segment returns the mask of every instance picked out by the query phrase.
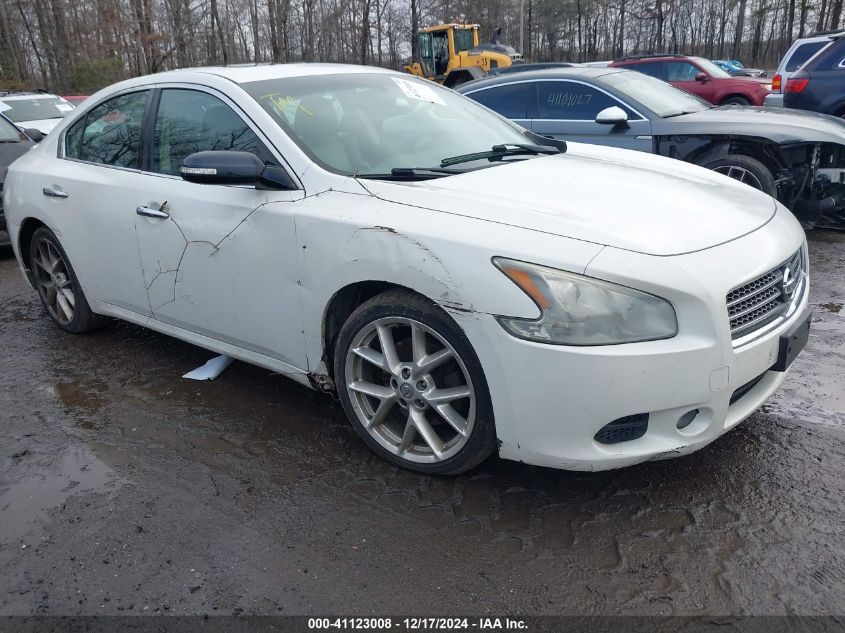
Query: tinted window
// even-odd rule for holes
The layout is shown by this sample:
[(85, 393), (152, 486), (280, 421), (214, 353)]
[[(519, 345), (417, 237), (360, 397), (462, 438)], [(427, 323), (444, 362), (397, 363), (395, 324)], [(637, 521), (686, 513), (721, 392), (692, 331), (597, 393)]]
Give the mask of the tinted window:
[(505, 85), (478, 91), (467, 95), (473, 99), (507, 118), (516, 119), (526, 119), (527, 97), (531, 84), (524, 83)]
[(827, 41), (812, 42), (803, 44), (798, 47), (787, 61), (785, 68), (785, 72), (793, 72), (797, 70), (817, 52), (831, 42)]
[(688, 62), (682, 61), (672, 61), (668, 62), (665, 62), (666, 67), (667, 81), (694, 81), (697, 74), (701, 71), (694, 65)]
[(661, 79), (665, 79), (665, 70), (663, 62), (649, 62), (647, 63), (642, 63), (629, 66), (627, 67), (644, 74)]
[(105, 102), (90, 111), (85, 118), (71, 127), (66, 134), (66, 156), (90, 162), (121, 167), (136, 167), (137, 163), (142, 124), (149, 92), (143, 91), (120, 96)]
[(189, 155), (198, 151), (221, 150), (249, 151), (266, 161), (269, 157), (256, 135), (232, 109), (218, 98), (204, 92), (178, 89), (166, 89), (162, 93), (156, 120), (154, 142), (152, 153), (152, 171), (160, 173), (178, 175), (183, 160)]
[(640, 118), (613, 97), (589, 85), (568, 81), (547, 81), (537, 83), (538, 109), (538, 118), (543, 119), (572, 120), (594, 120), (599, 112), (606, 108), (614, 106), (621, 107), (625, 110), (629, 118)]

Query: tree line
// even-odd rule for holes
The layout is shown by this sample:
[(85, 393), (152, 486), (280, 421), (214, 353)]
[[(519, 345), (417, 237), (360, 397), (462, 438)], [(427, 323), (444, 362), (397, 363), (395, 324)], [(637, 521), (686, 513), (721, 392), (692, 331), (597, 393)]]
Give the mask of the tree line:
[(628, 54), (674, 52), (717, 58), (737, 58), (754, 67), (773, 67), (795, 37), (840, 27), (843, 0), (0, 0), (0, 90), (41, 88), (62, 93), (88, 93), (123, 78), (190, 66), (260, 62), (318, 61), (369, 64), (400, 69), (416, 51), (414, 33), (422, 26), (453, 21), (479, 23), (484, 40), (498, 27), (502, 27), (502, 41), (521, 48), (526, 59), (536, 61), (590, 61), (611, 59)]

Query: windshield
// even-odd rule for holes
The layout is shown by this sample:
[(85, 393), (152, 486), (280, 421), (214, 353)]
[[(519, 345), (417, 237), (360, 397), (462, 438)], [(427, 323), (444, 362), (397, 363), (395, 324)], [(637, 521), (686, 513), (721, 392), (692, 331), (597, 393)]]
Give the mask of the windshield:
[[(356, 73), (271, 79), (241, 85), (265, 109), (300, 148), (323, 167), (335, 172), (350, 175), (390, 174), (394, 168), (422, 168), (439, 166), (445, 158), (490, 151), (496, 145), (533, 143), (537, 139), (526, 131), (459, 94), (427, 81), (390, 74), (371, 74)], [(477, 160), (485, 166), (492, 164), (483, 158)]]
[(720, 78), (731, 78), (732, 76), (727, 72), (709, 60), (702, 58), (694, 58), (696, 62), (703, 71), (708, 73), (711, 77)]
[(74, 109), (73, 106), (58, 97), (33, 97), (31, 98), (23, 98), (3, 99), (2, 103), (10, 109), (2, 110), (6, 116), (16, 123), (27, 121), (62, 118)]
[(635, 71), (620, 71), (601, 77), (608, 85), (641, 104), (662, 118), (703, 111), (711, 108), (710, 104), (695, 96), (656, 78)]

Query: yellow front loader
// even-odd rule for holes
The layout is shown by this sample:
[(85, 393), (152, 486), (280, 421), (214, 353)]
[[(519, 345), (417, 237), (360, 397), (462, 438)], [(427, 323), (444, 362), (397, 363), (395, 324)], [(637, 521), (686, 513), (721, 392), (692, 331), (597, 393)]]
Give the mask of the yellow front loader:
[(511, 47), (499, 43), (497, 39), (502, 29), (497, 29), (489, 43), (479, 44), (479, 24), (445, 24), (423, 28), (417, 33), (419, 57), (405, 67), (409, 73), (441, 83), (450, 88), (471, 80), (486, 76), (491, 70), (523, 62), (522, 55)]

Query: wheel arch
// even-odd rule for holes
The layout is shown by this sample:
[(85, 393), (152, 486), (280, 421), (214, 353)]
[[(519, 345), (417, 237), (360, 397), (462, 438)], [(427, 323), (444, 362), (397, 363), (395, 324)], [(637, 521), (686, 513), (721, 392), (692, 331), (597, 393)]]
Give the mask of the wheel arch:
[(726, 101), (732, 98), (741, 98), (749, 102), (749, 104), (754, 104), (754, 98), (750, 95), (745, 93), (739, 92), (729, 92), (729, 93), (722, 95), (719, 101), (719, 105), (724, 105)]
[(20, 226), (17, 237), (17, 245), (21, 263), (30, 285), (33, 285), (32, 272), (29, 265), (30, 257), (30, 252), (32, 237), (37, 229), (43, 227), (50, 228), (45, 222), (33, 217), (28, 217), (23, 220)]
[(721, 158), (730, 154), (742, 154), (762, 162), (775, 176), (784, 165), (778, 164), (778, 144), (768, 139), (757, 137), (745, 137), (741, 138), (717, 137), (705, 142), (681, 157), (684, 161), (700, 165)]
[(333, 356), (338, 337), (343, 326), (356, 309), (371, 298), (389, 290), (405, 290), (436, 303), (433, 299), (415, 289), (398, 283), (382, 280), (363, 280), (349, 283), (337, 290), (330, 298), (324, 309), (321, 325), (322, 358), (328, 374), (334, 380)]

